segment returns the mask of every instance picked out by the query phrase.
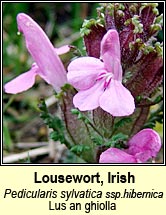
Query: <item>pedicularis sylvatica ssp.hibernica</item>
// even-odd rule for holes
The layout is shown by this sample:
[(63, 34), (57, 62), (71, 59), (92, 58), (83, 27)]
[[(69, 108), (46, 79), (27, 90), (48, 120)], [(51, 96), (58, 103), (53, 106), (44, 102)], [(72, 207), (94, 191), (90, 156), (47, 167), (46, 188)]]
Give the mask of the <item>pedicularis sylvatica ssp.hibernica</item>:
[[(66, 69), (58, 55), (70, 52), (72, 52), (71, 44), (67, 44), (59, 48), (54, 48), (49, 39), (39, 25), (26, 14), (20, 12), (17, 17), (18, 30), (24, 35), (26, 46), (34, 61), (31, 69), (5, 84), (4, 88), (6, 93), (16, 94), (27, 90), (32, 87), (35, 81), (35, 76), (38, 75), (54, 88), (60, 109), (61, 116), (52, 115), (47, 108), (44, 100), (41, 100), (39, 107), (41, 112), (41, 116), (44, 121), (52, 130), (50, 137), (56, 141), (66, 145), (68, 149), (88, 163), (144, 163), (154, 160), (161, 148), (161, 140), (159, 134), (153, 129), (157, 120), (162, 124), (162, 88), (163, 70), (162, 43), (159, 42), (157, 35), (162, 29), (163, 16), (158, 14), (157, 3), (102, 3), (98, 9), (97, 7), (98, 17), (88, 20), (84, 20), (81, 30), (81, 35), (83, 39), (87, 54), (86, 56), (78, 56), (71, 60)], [(150, 106), (158, 104), (156, 112), (150, 113)]]

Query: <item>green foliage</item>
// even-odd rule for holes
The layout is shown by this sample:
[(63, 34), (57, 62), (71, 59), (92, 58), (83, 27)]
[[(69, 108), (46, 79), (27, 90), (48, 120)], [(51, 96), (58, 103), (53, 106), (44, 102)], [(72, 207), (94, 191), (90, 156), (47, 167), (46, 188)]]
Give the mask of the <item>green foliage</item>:
[(3, 128), (3, 135), (5, 148), (8, 150), (11, 150), (13, 146), (13, 144), (9, 130), (9, 128), (8, 128), (6, 119), (4, 119)]
[(128, 123), (132, 122), (132, 119), (129, 117), (125, 117), (117, 121), (114, 125), (114, 126), (113, 130), (117, 130), (117, 129), (122, 127), (126, 125)]
[(87, 20), (85, 19), (83, 23), (81, 30), (80, 28), (80, 33), (83, 38), (84, 36), (89, 34), (91, 32), (91, 28), (92, 26), (96, 26), (99, 25), (103, 27), (103, 24), (101, 24), (101, 20), (99, 19), (97, 20), (93, 19)]
[(44, 99), (41, 99), (41, 101), (39, 105), (39, 108), (41, 112), (40, 116), (44, 121), (47, 126), (48, 124), (48, 127), (53, 129), (53, 130), (50, 134), (50, 139), (51, 137), (54, 141), (58, 141), (59, 140), (60, 142), (68, 145), (68, 143), (66, 139), (65, 140), (64, 127), (63, 122), (58, 116), (50, 114), (47, 107), (45, 102)]
[(91, 136), (91, 139), (96, 146), (104, 145), (103, 144), (103, 138), (101, 136), (97, 135), (93, 136)]
[(151, 111), (150, 115), (147, 122), (145, 124), (143, 128), (151, 128), (153, 129), (156, 125), (157, 122), (161, 124), (163, 124), (163, 116), (164, 118), (163, 113), (163, 103), (157, 106), (159, 107), (155, 110)]
[(70, 151), (76, 153), (74, 154), (80, 155), (84, 152), (90, 150), (90, 147), (86, 145), (75, 145), (71, 147)]
[(139, 16), (138, 15), (134, 15), (132, 18), (127, 20), (124, 24), (127, 26), (132, 23), (134, 26), (134, 30), (133, 31), (135, 34), (140, 33), (144, 32), (143, 31), (143, 26), (140, 20), (139, 21)]
[[(88, 116), (82, 113), (77, 109), (73, 109), (71, 110), (72, 114), (77, 115), (77, 119), (80, 120), (81, 120), (92, 129), (94, 130), (92, 131), (94, 131), (103, 138), (103, 135), (101, 133), (96, 127), (93, 123), (88, 117)], [(93, 139), (92, 134), (89, 134), (91, 135), (91, 139), (92, 137)]]
[(157, 6), (158, 8), (158, 3), (142, 3), (142, 5), (140, 9), (141, 11), (145, 8), (150, 6), (151, 8), (152, 6), (152, 10), (155, 15), (158, 15), (159, 13), (158, 9)]
[(127, 139), (128, 139), (128, 135), (122, 134), (123, 133), (119, 133), (117, 134), (112, 136), (111, 138), (108, 142), (107, 141), (105, 145), (108, 147), (109, 147), (124, 148), (125, 145), (124, 144)]
[(82, 113), (77, 109), (72, 109), (71, 112), (72, 114), (77, 115), (78, 120), (80, 120), (84, 121), (85, 124), (89, 124), (90, 123), (90, 119), (84, 114)]

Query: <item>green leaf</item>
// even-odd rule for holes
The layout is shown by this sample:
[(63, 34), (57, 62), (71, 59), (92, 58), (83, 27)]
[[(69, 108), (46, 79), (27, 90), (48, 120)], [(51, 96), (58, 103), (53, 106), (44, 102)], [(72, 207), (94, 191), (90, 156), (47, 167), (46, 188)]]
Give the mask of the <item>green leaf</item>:
[(163, 112), (163, 104), (162, 102), (159, 106), (159, 104), (156, 106), (158, 106), (156, 110), (151, 111), (150, 115), (147, 122), (145, 124), (143, 128), (151, 128), (153, 129), (156, 125), (157, 122), (161, 124), (163, 123), (163, 117), (164, 119)]
[(122, 133), (118, 133), (118, 134), (112, 136), (111, 138), (105, 145), (109, 147), (123, 148), (124, 146), (124, 144), (128, 138), (128, 135), (126, 135)]
[(4, 120), (3, 127), (3, 134), (5, 146), (7, 150), (11, 150), (11, 149), (13, 146), (12, 140), (10, 134), (8, 126), (6, 120)]
[(91, 150), (90, 149), (90, 147), (86, 145), (77, 145), (73, 146), (70, 150), (72, 152), (76, 153), (77, 155), (83, 153), (85, 151)]
[(126, 117), (119, 120), (119, 121), (114, 124), (114, 128), (115, 130), (126, 125), (126, 123), (128, 123), (132, 122), (132, 119), (130, 117)]
[(46, 105), (44, 100), (42, 98), (40, 105), (39, 103), (39, 107), (41, 111), (41, 112), (40, 116), (48, 126), (50, 128), (54, 130), (50, 133), (50, 138), (54, 140), (54, 141), (58, 141), (58, 140), (62, 143), (66, 144), (67, 146), (71, 146), (70, 145), (66, 139), (65, 140), (64, 127), (63, 122), (58, 116), (50, 114), (48, 111), (48, 109)]
[(103, 138), (100, 136), (92, 136), (91, 138), (94, 144), (98, 146), (101, 145), (105, 144), (103, 142)]

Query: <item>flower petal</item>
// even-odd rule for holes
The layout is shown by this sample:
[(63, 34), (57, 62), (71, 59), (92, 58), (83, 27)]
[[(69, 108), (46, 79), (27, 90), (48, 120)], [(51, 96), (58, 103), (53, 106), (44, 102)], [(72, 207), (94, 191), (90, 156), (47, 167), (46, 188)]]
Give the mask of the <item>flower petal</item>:
[(100, 73), (105, 72), (104, 68), (104, 64), (99, 59), (92, 57), (80, 57), (70, 63), (68, 67), (68, 71), (67, 75), (68, 81), (71, 85), (78, 89), (84, 90), (89, 88), (94, 85), (95, 82), (97, 77)]
[(117, 31), (113, 29), (111, 29), (105, 34), (101, 42), (101, 56), (108, 71), (110, 71), (110, 64), (112, 61), (112, 60), (116, 59), (120, 61), (120, 47), (119, 36)]
[(31, 70), (20, 75), (11, 81), (6, 84), (5, 84), (4, 88), (6, 93), (16, 94), (27, 90), (32, 87), (35, 81), (35, 77), (38, 73), (39, 68), (34, 64), (31, 69)]
[(75, 106), (76, 107), (80, 110), (83, 111), (92, 110), (98, 107), (99, 105), (99, 98), (103, 92), (103, 84), (102, 86), (101, 81), (99, 81), (95, 83), (95, 85), (90, 88), (86, 90), (81, 91), (76, 94), (73, 99), (73, 102)]
[(48, 83), (52, 85), (55, 89), (57, 91), (59, 91), (61, 87), (62, 86), (67, 82), (67, 78), (65, 69), (53, 46), (44, 32), (39, 25), (35, 22), (27, 15), (23, 13), (18, 13), (17, 18), (18, 28), (21, 33), (22, 31), (25, 37), (26, 43), (26, 45), (28, 50), (32, 56), (34, 60), (40, 69), (41, 73), (45, 76), (47, 76)]
[(127, 116), (133, 113), (135, 108), (134, 99), (130, 92), (122, 85), (120, 81), (117, 81), (112, 79), (111, 82), (107, 88), (101, 96), (100, 99), (99, 103), (101, 108), (109, 113), (114, 116)]
[(107, 52), (111, 53), (110, 54), (110, 56), (114, 56), (116, 58), (120, 59), (120, 47), (119, 36), (118, 32), (114, 29), (109, 29), (111, 30), (108, 30), (106, 34), (104, 36), (101, 42), (101, 56), (102, 56)]
[(146, 152), (142, 152), (135, 154), (134, 158), (135, 157), (138, 163), (143, 163), (147, 162), (151, 157), (152, 159), (151, 152), (149, 151), (144, 151)]
[(56, 54), (58, 55), (62, 55), (70, 51), (70, 46), (69, 45), (65, 45), (59, 48), (55, 48)]
[(150, 151), (150, 157), (156, 157), (157, 153), (158, 153), (161, 147), (161, 141), (160, 137), (158, 133), (152, 129), (144, 129), (142, 130), (132, 137), (128, 143), (129, 148), (127, 150), (128, 153), (133, 155), (137, 155), (137, 153), (145, 153), (149, 154)]
[(137, 161), (134, 156), (130, 155), (123, 151), (119, 149), (115, 148), (110, 148), (108, 149), (101, 154), (100, 157), (99, 163), (137, 163)]

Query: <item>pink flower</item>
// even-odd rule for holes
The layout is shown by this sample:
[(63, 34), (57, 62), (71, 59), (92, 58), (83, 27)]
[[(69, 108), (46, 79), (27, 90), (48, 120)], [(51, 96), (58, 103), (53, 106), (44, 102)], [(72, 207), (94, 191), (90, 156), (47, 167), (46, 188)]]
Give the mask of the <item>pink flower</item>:
[(134, 99), (130, 92), (122, 85), (122, 69), (120, 59), (120, 45), (118, 33), (116, 30), (109, 30), (102, 39), (101, 44), (101, 60), (93, 57), (82, 57), (75, 60), (71, 62), (68, 68), (68, 72), (67, 76), (69, 83), (80, 91), (74, 96), (73, 101), (75, 107), (82, 111), (91, 110), (95, 109), (100, 106), (104, 110), (114, 116), (125, 116), (129, 115), (133, 113), (135, 108)]
[(147, 161), (151, 158), (155, 158), (161, 147), (161, 141), (160, 137), (157, 132), (151, 129), (143, 129), (135, 135), (130, 139), (127, 145), (128, 149), (123, 150), (116, 148), (110, 148), (103, 152), (100, 156), (99, 164), (100, 163), (143, 163)]
[(33, 59), (36, 62), (32, 64), (32, 68), (29, 71), (22, 74), (13, 80), (7, 83), (4, 88), (6, 93), (10, 93), (14, 94), (19, 93), (28, 89), (32, 87), (35, 81), (35, 76), (38, 75), (46, 81), (47, 83), (52, 85), (56, 91), (60, 91), (60, 89), (67, 81), (67, 77), (66, 72), (62, 63), (60, 59), (57, 54), (61, 54), (65, 53), (70, 50), (68, 46), (64, 46), (58, 49), (55, 49), (44, 32), (38, 24), (34, 21), (27, 15), (23, 13), (19, 13), (17, 17), (18, 30), (24, 34), (27, 48)]

